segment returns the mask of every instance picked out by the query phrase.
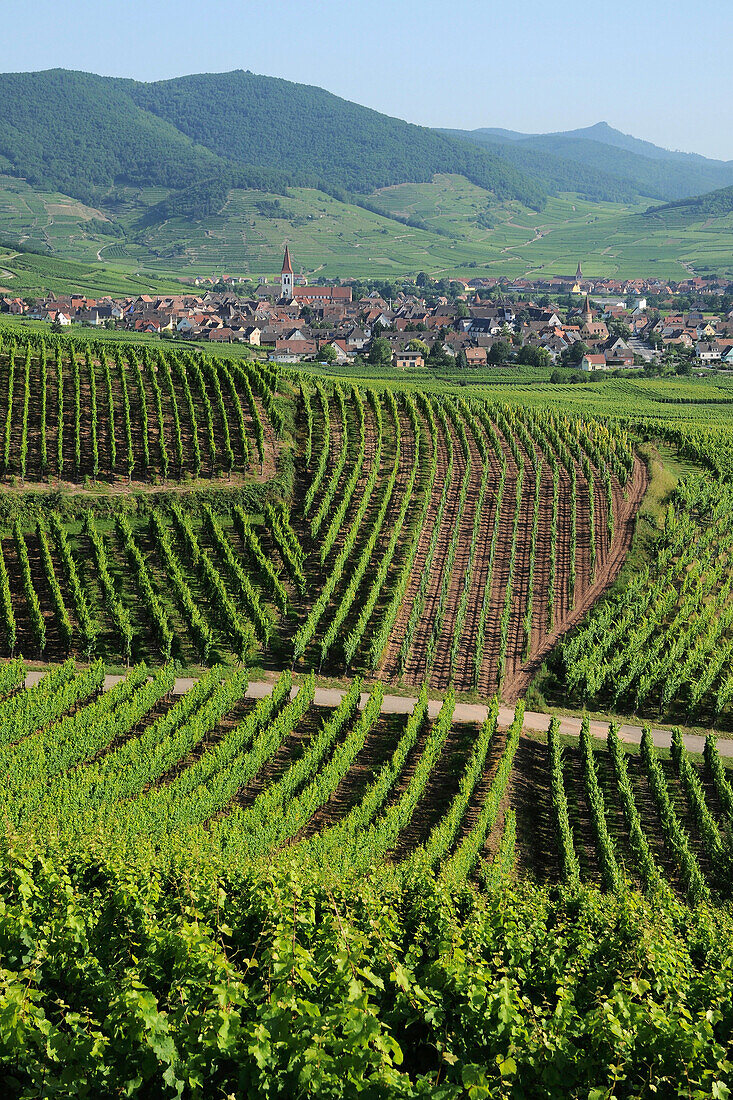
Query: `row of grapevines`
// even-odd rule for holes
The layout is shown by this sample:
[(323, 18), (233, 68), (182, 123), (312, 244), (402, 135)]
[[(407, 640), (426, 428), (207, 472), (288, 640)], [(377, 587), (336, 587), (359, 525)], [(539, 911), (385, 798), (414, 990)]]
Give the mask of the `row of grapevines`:
[(714, 876), (729, 886), (730, 854), (727, 850), (717, 824), (709, 809), (702, 784), (695, 770), (689, 760), (679, 728), (675, 727), (672, 732), (671, 756), (677, 775), (684, 790), (702, 841), (705, 854), (710, 861)]
[[(319, 554), (321, 565), (323, 565), (341, 530), (348, 509), (361, 474), (365, 458), (365, 413), (363, 400), (358, 390), (354, 388), (354, 400), (357, 407), (358, 433), (357, 453), (347, 480), (339, 494), (340, 500), (321, 543)], [(375, 429), (372, 435), (376, 440), (377, 454), (374, 461), (378, 467), (381, 456), (383, 427), (379, 398), (371, 389), (368, 394), (375, 418)], [(328, 501), (329, 509), (334, 501)]]
[(292, 528), (284, 505), (278, 510), (268, 502), (265, 509), (269, 530), (277, 547), (286, 568), (296, 586), (303, 594), (306, 586), (306, 578), (303, 570), (304, 552)]
[(582, 722), (579, 742), (584, 773), (585, 791), (595, 835), (603, 883), (607, 890), (617, 890), (621, 884), (614, 843), (608, 831), (604, 799), (599, 783), (590, 731), (589, 720), (586, 715)]
[(617, 727), (612, 724), (609, 728), (607, 738), (607, 746), (613, 765), (617, 791), (619, 795), (629, 836), (629, 842), (642, 882), (647, 889), (659, 888), (662, 881), (641, 823), (641, 819), (636, 804), (633, 789), (628, 773), (626, 754), (619, 739)]
[[(395, 487), (399, 465), (401, 445), (399, 419), (395, 404), (392, 409), (395, 420), (395, 452), (391, 473), (382, 491), (380, 504), (377, 513), (358, 558), (352, 569), (349, 583), (340, 599), (332, 620), (322, 639), (320, 659), (322, 663), (335, 641), (352, 606), (364, 576), (369, 566), (382, 530)], [(380, 470), (382, 444), (381, 419), (372, 469)]]
[(213, 564), (207, 551), (201, 546), (188, 518), (176, 504), (171, 509), (181, 538), (193, 565), (198, 571), (202, 581), (210, 597), (217, 607), (222, 624), (232, 641), (236, 652), (243, 661), (254, 640), (250, 623), (241, 617), (238, 609), (229, 594), (219, 572)]
[(234, 524), (243, 542), (262, 575), (266, 577), (268, 585), (279, 608), (284, 614), (287, 610), (287, 592), (269, 557), (266, 556), (259, 539), (243, 509), (236, 505), (232, 511)]
[(580, 869), (574, 846), (568, 811), (568, 806), (563, 777), (562, 755), (559, 738), (559, 719), (553, 716), (548, 731), (548, 761), (550, 773), (550, 793), (555, 833), (562, 876), (567, 884), (573, 886), (578, 885), (580, 880)]
[(167, 774), (192, 752), (195, 748), (244, 697), (247, 686), (246, 674), (243, 669), (232, 670), (222, 680), (220, 668), (214, 668), (201, 684), (188, 692), (168, 710), (145, 728), (139, 737), (133, 737), (87, 769), (87, 774), (70, 776), (59, 792), (58, 801), (67, 805), (58, 816), (68, 816), (70, 804), (77, 804), (85, 813), (107, 802), (111, 816), (126, 815), (129, 808), (134, 816), (137, 808), (118, 805), (123, 801), (134, 800), (149, 785)]
[(122, 410), (123, 424), (126, 448), (126, 463), (128, 480), (131, 480), (135, 465), (131, 422), (130, 403), (125, 366), (119, 349), (115, 350), (115, 361), (122, 400)]
[(708, 896), (709, 892), (697, 860), (690, 846), (688, 837), (680, 822), (671, 800), (662, 768), (657, 758), (649, 728), (645, 726), (642, 731), (641, 746), (641, 755), (650, 789), (659, 814), (665, 839), (677, 862), (685, 889), (690, 900), (696, 902)]
[(447, 462), (439, 504), (417, 590), (413, 602), (398, 656), (398, 668), (400, 673), (404, 672), (414, 633), (423, 611), (428, 587), (433, 559), (437, 548), (443, 516), (449, 500), (454, 464), (454, 454), (452, 438), (443, 406), (436, 402), (433, 408), (440, 422), (447, 454)]
[(262, 605), (258, 594), (234, 553), (230, 543), (224, 534), (218, 519), (208, 505), (204, 507), (203, 512), (205, 525), (216, 550), (224, 564), (230, 579), (250, 612), (255, 628), (263, 643), (267, 646), (272, 629), (272, 621), (268, 612)]
[[(454, 885), (464, 882), (473, 870), (487, 839), (499, 815), (500, 808), (509, 780), (523, 724), (524, 706), (521, 701), (516, 707), (514, 717), (507, 733), (505, 746), (490, 788), (476, 820), (444, 865), (442, 874), (446, 881)], [(498, 714), (497, 702), (493, 700), (484, 726), (485, 734), (493, 741)], [(480, 776), (476, 775), (474, 787)]]
[(129, 522), (123, 514), (116, 519), (116, 526), (134, 575), (137, 588), (150, 621), (164, 660), (170, 659), (174, 636), (168, 617), (153, 586), (151, 575), (144, 557), (135, 539)]
[(29, 408), (30, 386), (31, 347), (29, 343), (26, 348), (26, 352), (24, 364), (24, 378), (22, 424), (21, 437), (20, 464), (20, 470), (21, 480), (25, 480), (27, 464), (28, 442), (28, 416)]
[[(405, 543), (405, 551), (389, 601), (382, 616), (378, 629), (374, 632), (368, 655), (369, 666), (373, 671), (380, 664), (399, 610), (405, 596), (427, 517), (437, 470), (438, 439), (433, 411), (429, 400), (421, 395), (419, 399), (426, 420), (429, 426), (432, 445), (427, 475), (422, 486), (422, 499), (414, 513)], [(399, 531), (395, 531), (391, 540), (375, 583), (383, 584), (396, 550)], [(415, 431), (415, 461), (412, 468), (410, 484), (414, 486), (418, 470), (421, 432)], [(379, 591), (374, 585), (366, 606), (375, 607)], [(366, 624), (360, 619), (359, 626), (363, 635)], [(402, 524), (406, 515), (406, 507), (401, 513)]]
[(5, 637), (5, 644), (10, 653), (14, 655), (17, 639), (17, 626), (11, 596), (10, 584), (1, 539), (0, 542), (0, 615), (2, 619), (2, 627)]
[(315, 497), (319, 490), (327, 469), (330, 450), (330, 413), (327, 394), (322, 384), (318, 381), (315, 388), (319, 398), (323, 428), (317, 466), (304, 500), (303, 511), (306, 516), (311, 508)]
[(230, 399), (235, 414), (244, 469), (250, 465), (250, 448), (243, 408), (234, 381), (229, 365), (224, 360), (216, 360), (216, 369), (223, 377)]
[(38, 648), (39, 653), (42, 654), (46, 644), (46, 625), (38, 596), (33, 581), (27, 547), (20, 522), (16, 519), (13, 530), (16, 552), (20, 569), (24, 597), (28, 611), (33, 638)]
[(459, 787), (446, 812), (433, 828), (425, 844), (414, 851), (408, 863), (432, 867), (445, 858), (455, 842), (462, 822), (479, 780), (483, 777), (488, 754), (496, 737), (498, 717), (498, 699), (494, 697), (489, 707), (487, 717), (483, 724), (466, 763), (459, 782)]
[[(339, 384), (335, 383), (334, 390), (339, 408), (341, 420), (341, 435), (342, 443), (337, 460), (331, 471), (319, 506), (310, 523), (311, 536), (315, 538), (332, 503), (344, 470), (349, 452), (353, 447), (353, 442), (349, 437), (347, 407), (343, 392)], [(361, 450), (363, 455), (364, 412), (362, 399), (358, 389), (354, 386), (353, 394), (359, 420)]]
[(355, 835), (352, 850), (344, 852), (344, 856), (355, 869), (363, 870), (383, 859), (396, 844), (400, 834), (410, 822), (439, 758), (451, 728), (455, 701), (453, 692), (449, 691), (444, 700), (440, 711), (427, 736), (423, 750), (401, 795), (373, 824)]
[(189, 825), (206, 821), (227, 805), (240, 789), (246, 786), (283, 745), (287, 737), (291, 735), (308, 710), (313, 701), (315, 687), (313, 678), (312, 674), (303, 680), (294, 699), (259, 729), (258, 734), (254, 737), (255, 725), (247, 720), (249, 736), (246, 743), (251, 745), (248, 751), (243, 751), (245, 744), (240, 745), (240, 751), (233, 756), (226, 765), (209, 776), (188, 794), (182, 816), (183, 821)]
[[(73, 661), (69, 660), (52, 669), (33, 685), (22, 690), (0, 702), (0, 747), (17, 742), (43, 725), (55, 720), (70, 707), (96, 690), (104, 680), (101, 664), (80, 676), (76, 675)], [(22, 658), (3, 667), (14, 668)]]
[(174, 354), (173, 359), (173, 367), (183, 392), (185, 402), (191, 427), (191, 443), (193, 455), (192, 466), (192, 471), (194, 478), (199, 478), (201, 471), (201, 453), (198, 435), (198, 419), (194, 400), (191, 389), (185, 360)]
[(105, 601), (121, 645), (121, 653), (128, 664), (132, 653), (133, 630), (129, 614), (120, 599), (109, 571), (107, 553), (104, 541), (98, 532), (92, 512), (86, 512), (85, 531), (92, 547), (93, 556)]
[(334, 593), (343, 576), (346, 567), (357, 541), (375, 487), (377, 483), (379, 471), (376, 465), (372, 465), (358, 508), (347, 531), (340, 551), (318, 597), (296, 635), (293, 646), (293, 659), (296, 660), (303, 656)]
[(117, 448), (115, 414), (112, 378), (109, 360), (102, 347), (99, 353), (104, 377), (108, 414), (109, 468), (110, 472), (114, 473), (117, 461)]
[(67, 653), (70, 648), (73, 634), (73, 627), (57, 577), (52, 557), (47, 533), (40, 519), (36, 527), (36, 531), (39, 547), (41, 563), (47, 584), (50, 592), (54, 610), (55, 621), (58, 628), (62, 647)]
[(357, 679), (350, 687), (339, 707), (327, 721), (305, 755), (290, 768), (280, 782), (262, 793), (250, 809), (227, 822), (227, 843), (238, 851), (245, 847), (250, 857), (265, 855), (299, 833), (311, 819), (314, 813), (327, 802), (351, 767), (379, 717), (383, 693), (381, 684), (374, 685), (363, 711), (358, 716), (343, 742), (337, 747), (324, 767), (318, 768), (325, 754), (357, 712), (362, 682)]
[[(412, 428), (414, 444), (413, 461), (403, 493), (399, 511), (391, 527), (390, 539), (381, 557), (372, 581), (367, 598), (361, 608), (357, 622), (343, 642), (343, 648), (346, 665), (350, 665), (364, 635), (381, 593), (396, 551), (398, 541), (403, 529), (408, 510), (413, 501), (413, 493), (420, 466), (420, 438), (422, 429), (419, 424), (415, 406), (409, 394), (404, 396)], [(398, 413), (393, 409), (396, 438), (396, 451), (401, 454), (401, 435)], [(395, 400), (388, 390), (387, 400)]]

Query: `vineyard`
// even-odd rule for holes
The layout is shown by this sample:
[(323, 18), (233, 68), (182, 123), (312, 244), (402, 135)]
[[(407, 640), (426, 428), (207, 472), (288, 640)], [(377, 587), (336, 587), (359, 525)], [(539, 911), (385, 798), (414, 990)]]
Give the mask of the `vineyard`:
[[(2, 334), (0, 357), (0, 810), (4, 823), (0, 869), (0, 1077), (8, 1097), (324, 1097), (553, 1098), (728, 1097), (733, 1086), (731, 863), (733, 856), (733, 567), (731, 433), (719, 419), (645, 417), (628, 404), (611, 417), (568, 411), (561, 386), (547, 401), (509, 401), (478, 386), (410, 390), (285, 370), (237, 354)], [(554, 716), (537, 733), (538, 684), (563, 708), (584, 712), (572, 737)], [(620, 717), (641, 715), (638, 745)], [(668, 740), (650, 725), (661, 718), (675, 726)], [(618, 717), (592, 723), (586, 710)]]
[(273, 472), (277, 435), (282, 431), (282, 414), (272, 401), (278, 378), (263, 364), (218, 359), (196, 353), (171, 353), (132, 346), (82, 343), (57, 339), (51, 344), (40, 338), (22, 343), (0, 337), (1, 476), (7, 484), (45, 481), (125, 483), (159, 481), (181, 481), (250, 472)]
[(605, 742), (594, 742), (585, 721), (578, 741), (563, 745), (555, 718), (546, 736), (523, 733), (523, 705), (519, 703), (509, 728), (501, 728), (495, 700), (482, 727), (454, 721), (455, 696), (449, 691), (436, 716), (430, 719), (426, 685), (407, 714), (385, 710), (381, 683), (366, 691), (360, 678), (353, 679), (335, 707), (315, 706), (312, 673), (295, 685), (290, 672), (281, 673), (268, 693), (253, 701), (245, 671), (214, 667), (179, 695), (171, 665), (152, 672), (138, 664), (105, 691), (101, 661), (79, 671), (69, 660), (25, 689), (22, 660), (4, 665), (0, 699), (3, 817), (17, 831), (53, 836), (72, 847), (102, 837), (121, 849), (144, 840), (164, 860), (170, 836), (213, 863), (245, 868), (291, 856), (338, 874), (366, 873), (388, 860), (400, 874), (431, 870), (452, 887), (498, 874), (618, 890), (624, 881), (647, 891), (665, 888), (690, 901), (730, 898), (729, 832), (733, 824), (733, 787), (713, 736), (707, 738), (702, 761), (689, 755), (679, 729), (673, 734), (671, 755), (660, 754), (647, 727), (638, 752), (624, 745), (612, 724)]

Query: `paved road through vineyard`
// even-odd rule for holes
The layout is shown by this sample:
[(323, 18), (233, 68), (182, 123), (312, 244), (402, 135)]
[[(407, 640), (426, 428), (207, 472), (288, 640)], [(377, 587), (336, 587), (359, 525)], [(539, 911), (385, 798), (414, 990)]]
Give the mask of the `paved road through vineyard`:
[[(456, 703), (453, 716), (453, 723), (483, 723), (488, 713), (488, 707), (482, 704)], [(384, 694), (380, 711), (384, 714), (409, 714), (414, 709), (416, 698)], [(313, 701), (316, 706), (337, 707), (346, 693), (341, 689), (316, 687)], [(552, 716), (544, 713), (525, 711), (523, 724), (526, 731), (546, 732)], [(271, 693), (274, 681), (254, 681), (249, 684), (246, 694), (249, 699), (260, 699)], [(559, 732), (564, 735), (580, 736), (581, 718), (574, 716), (560, 716)], [(619, 726), (619, 737), (627, 743), (640, 744), (642, 727), (625, 723)], [(694, 734), (685, 734), (684, 743), (689, 752), (703, 753), (705, 736)], [(671, 733), (668, 729), (652, 728), (654, 745), (661, 748), (669, 748), (671, 744)], [(590, 721), (590, 735), (605, 740), (609, 723), (602, 721)], [(182, 694), (190, 690), (196, 681), (189, 677), (175, 680), (174, 694)], [(501, 706), (499, 710), (499, 725), (505, 728), (511, 724), (514, 714), (513, 708)], [(733, 739), (720, 738), (716, 743), (722, 756), (733, 756)], [(437, 717), (442, 700), (435, 699), (429, 702), (429, 717)], [(116, 675), (106, 675), (104, 688), (108, 689), (124, 678)], [(28, 673), (25, 686), (30, 686), (41, 678), (42, 672), (36, 671)], [(360, 706), (365, 704), (369, 693), (363, 692)]]

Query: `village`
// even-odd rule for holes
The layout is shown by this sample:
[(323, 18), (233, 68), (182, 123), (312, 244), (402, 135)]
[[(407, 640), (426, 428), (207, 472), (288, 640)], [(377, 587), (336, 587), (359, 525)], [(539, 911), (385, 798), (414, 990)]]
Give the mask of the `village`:
[[(413, 293), (399, 290), (389, 298), (375, 288), (355, 298), (352, 285), (312, 285), (295, 273), (287, 244), (280, 277), (246, 291), (228, 275), (193, 294), (154, 297), (147, 294), (122, 299), (51, 295), (40, 299), (0, 298), (0, 313), (50, 323), (57, 331), (74, 325), (113, 328), (171, 339), (247, 344), (255, 354), (285, 364), (317, 359), (346, 364), (360, 357), (401, 369), (451, 364), (467, 368), (559, 365), (586, 372), (653, 369), (663, 358), (704, 369), (733, 367), (733, 309), (729, 309), (731, 288), (724, 280), (693, 277), (677, 285), (651, 280), (584, 279), (580, 262), (574, 277), (525, 280), (453, 278), (446, 294), (421, 275)], [(719, 300), (721, 309), (710, 309), (711, 298)], [(689, 306), (678, 310), (681, 299)]]

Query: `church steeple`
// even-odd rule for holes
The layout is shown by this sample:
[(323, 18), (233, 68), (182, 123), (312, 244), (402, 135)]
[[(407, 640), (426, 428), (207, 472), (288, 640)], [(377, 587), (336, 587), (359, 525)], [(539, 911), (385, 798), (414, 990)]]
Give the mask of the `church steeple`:
[(589, 299), (589, 296), (586, 292), (584, 304), (581, 316), (585, 323), (590, 323), (593, 318), (593, 314)]
[(289, 247), (286, 243), (281, 276), (281, 297), (288, 300), (293, 299), (293, 270), (290, 258)]
[(582, 268), (580, 260), (578, 263), (576, 274), (576, 283), (580, 283), (582, 280)]

